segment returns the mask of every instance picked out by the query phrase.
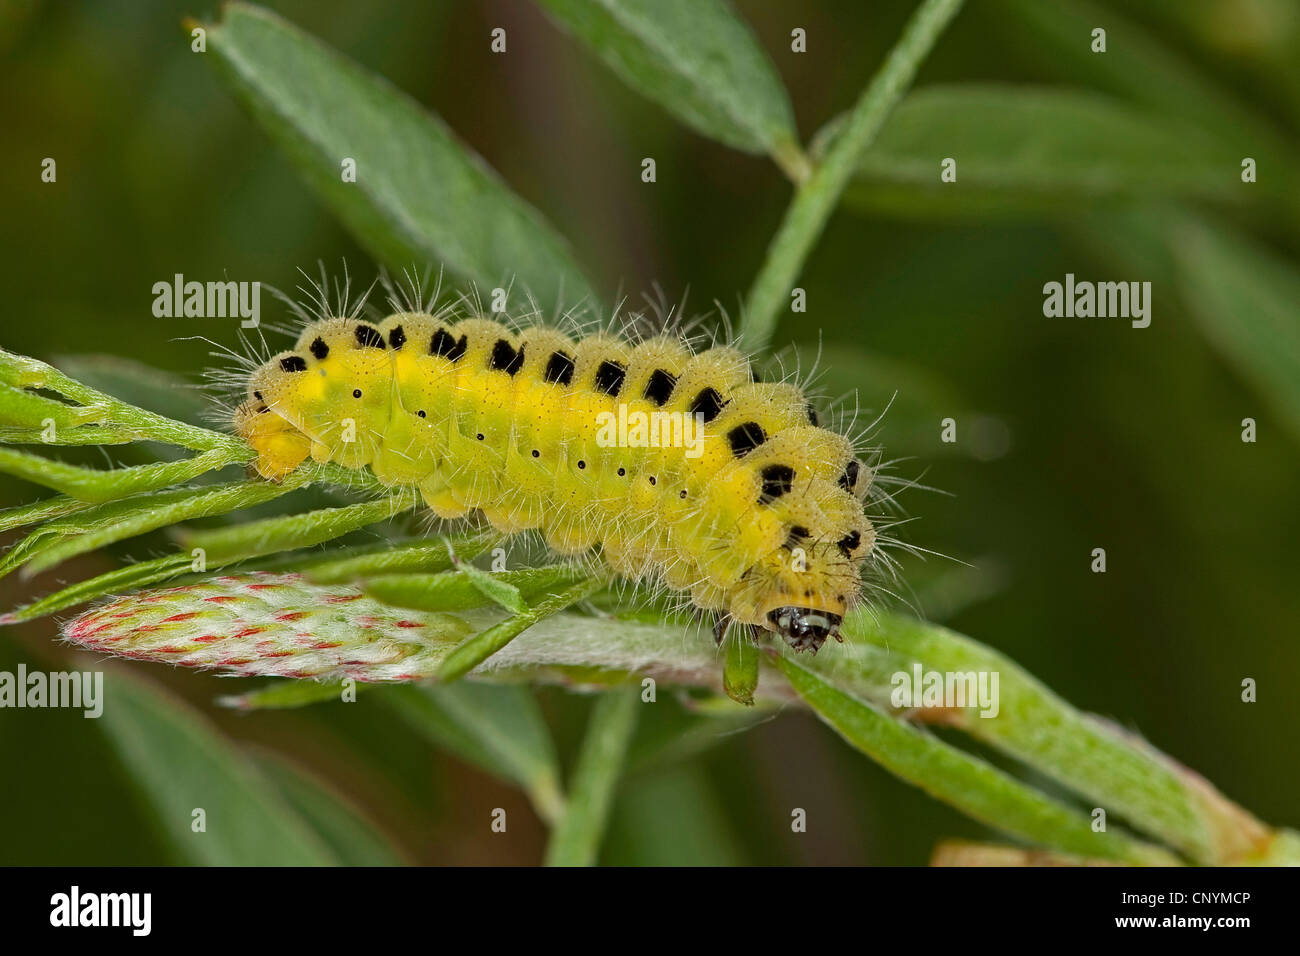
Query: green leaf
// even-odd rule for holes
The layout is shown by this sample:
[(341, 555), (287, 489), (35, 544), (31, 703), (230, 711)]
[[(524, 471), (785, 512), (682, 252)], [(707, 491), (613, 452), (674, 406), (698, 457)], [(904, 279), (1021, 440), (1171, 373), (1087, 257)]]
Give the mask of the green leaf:
[(895, 774), (974, 818), (1000, 830), (1079, 855), (1148, 864), (1168, 864), (1174, 861), (1170, 854), (1114, 830), (1095, 833), (1084, 815), (1031, 789), (1000, 770), (884, 713), (834, 687), (811, 669), (783, 655), (776, 661), (794, 688), (823, 721), (835, 729), (845, 740)]
[(53, 426), (55, 432), (75, 430), (78, 426), (100, 423), (104, 415), (104, 409), (89, 407), (80, 407), (56, 400), (22, 388), (0, 383), (0, 424), (7, 428), (21, 428), (36, 429)]
[(458, 572), (469, 584), (483, 596), (514, 614), (523, 614), (529, 609), (521, 594), (519, 588), (507, 580), (479, 569), (467, 563), (460, 563)]
[[(497, 604), (515, 613), (527, 611), (526, 599), (549, 593), (554, 589), (574, 582), (581, 574), (568, 566), (552, 566), (488, 573), (463, 563), (459, 570), (433, 574), (391, 574), (363, 581), (362, 589), (368, 595), (391, 605), (425, 611), (455, 611)], [(499, 589), (500, 595), (491, 593), (491, 589)]]
[(379, 545), (356, 549), (344, 554), (333, 554), (303, 563), (300, 568), (311, 582), (318, 584), (348, 583), (372, 577), (408, 572), (432, 573), (444, 571), (453, 565), (452, 554), (467, 560), (476, 556), (503, 536), (491, 528), (484, 530), (470, 530), (443, 538), (425, 539), (403, 542), (386, 542)]
[[(888, 710), (895, 676), (916, 666), (957, 674), (981, 671), (1000, 674), (999, 711), (985, 718), (977, 708), (945, 708), (942, 721), (1057, 781), (1198, 862), (1243, 862), (1283, 858), (1297, 846), (1224, 797), (1207, 782), (1144, 742), (1073, 708), (997, 652), (941, 627), (892, 614), (858, 612), (845, 616), (844, 642), (799, 665), (860, 705)], [(295, 575), (214, 576), (199, 583), (125, 597), (84, 614), (65, 625), (64, 637), (93, 651), (188, 666), (218, 668), (229, 674), (391, 682), (429, 679), (437, 674), (453, 644), (484, 625), (481, 612), (468, 612), (475, 623), (439, 613), (394, 611), (351, 588), (311, 585)], [(487, 659), (474, 675), (476, 682), (559, 682), (587, 689), (652, 677), (664, 687), (718, 689), (718, 652), (710, 635), (696, 629), (563, 611), (536, 619), (526, 631)], [(743, 708), (722, 697), (683, 697), (695, 713), (718, 713), (726, 720), (672, 730), (681, 740), (651, 742), (635, 762), (667, 761), (716, 742), (717, 735), (746, 725), (792, 697), (792, 688), (770, 668), (759, 688), (763, 708)], [(966, 755), (942, 751), (929, 763), (893, 757), (885, 764), (906, 778), (940, 790), (956, 805), (991, 812), (1005, 798), (1006, 779), (977, 769), (961, 776)], [(475, 714), (458, 721), (431, 704), (424, 723), (439, 724), (452, 746), (512, 780), (510, 765), (474, 736), (491, 722)], [(300, 680), (301, 698), (285, 683), (254, 692), (247, 706), (292, 706), (339, 693), (337, 684)], [(892, 728), (881, 744), (924, 752), (936, 742), (907, 743)], [(501, 739), (514, 742), (525, 737), (512, 728)]]
[[(494, 172), (433, 115), (403, 93), (270, 12), (244, 3), (226, 5), (221, 23), (208, 26), (208, 49), (232, 89), (326, 204), (373, 255), (396, 270), (439, 264), (486, 289), (516, 281), (546, 304), (592, 299), (592, 292), (564, 242), (532, 207), (512, 193)], [(355, 161), (356, 182), (343, 182), (341, 163)]]
[(256, 762), (260, 769), (276, 786), (282, 798), (300, 815), (344, 866), (394, 866), (405, 862), (386, 836), (357, 808), (323, 781), (279, 755), (268, 751), (257, 754)]
[[(48, 569), (75, 556), (182, 521), (225, 514), (269, 501), (295, 489), (292, 477), (282, 484), (254, 480), (144, 494), (102, 504), (43, 525), (21, 542), (0, 564), (0, 569), (6, 572), (26, 560), (26, 573), (31, 574)], [(44, 544), (44, 537), (57, 537), (54, 542)]]
[(394, 708), (410, 725), (467, 761), (524, 788), (542, 820), (554, 821), (563, 809), (563, 799), (558, 762), (551, 737), (532, 691), (525, 687), (508, 685), (496, 686), (473, 682), (460, 682), (449, 686), (388, 688), (378, 700)]
[[(334, 855), (246, 759), (193, 709), (118, 668), (106, 672), (104, 711), (98, 722), (153, 810), (158, 827), (185, 860), (193, 864), (224, 866), (312, 866), (338, 863)], [(206, 832), (193, 832), (194, 811), (204, 811)]]
[(147, 561), (131, 564), (71, 585), (0, 616), (0, 624), (11, 624), (37, 619), (113, 593), (119, 593), (179, 576), (191, 569), (193, 560), (187, 555), (171, 555)]
[[(1064, 202), (1087, 203), (1097, 199), (1170, 196), (1244, 203), (1269, 196), (1269, 186), (1241, 184), (1239, 150), (1181, 120), (1135, 108), (1108, 97), (1084, 91), (1042, 87), (973, 84), (929, 87), (912, 93), (900, 104), (858, 166), (845, 200), (860, 208), (909, 216), (969, 214), (988, 216), (1069, 212), (1077, 208)], [(940, 180), (940, 162), (946, 158), (955, 159), (956, 182), (945, 183)], [(818, 137), (834, 139), (834, 126)]]
[[(248, 458), (254, 457), (252, 450), (236, 437), (192, 425), (136, 407), (80, 382), (46, 363), (0, 349), (0, 384), (18, 389), (44, 389), (58, 393), (83, 407), (72, 408), (70, 421), (95, 421), (99, 426), (74, 429), (92, 435), (102, 427), (105, 443), (118, 443), (129, 440), (147, 439), (174, 444), (201, 452), (222, 448), (241, 452)], [(0, 417), (11, 403), (15, 414), (20, 417), (34, 412), (34, 406), (28, 401), (14, 396), (11, 391), (0, 387)], [(85, 434), (75, 434), (71, 443), (96, 443)], [(58, 425), (63, 411), (52, 415)], [(68, 439), (59, 437), (60, 444)]]
[[(1101, 806), (1200, 863), (1240, 863), (1269, 842), (1266, 828), (1209, 784), (1144, 741), (1069, 705), (1013, 661), (992, 649), (948, 629), (900, 615), (884, 614), (877, 617), (855, 610), (844, 621), (845, 649), (854, 657), (887, 651), (890, 659), (884, 670), (907, 673), (919, 662), (927, 670), (953, 674), (998, 674), (998, 714), (984, 718), (976, 708), (956, 708), (945, 712), (945, 722), (998, 749), (1082, 795), (1093, 806)], [(852, 693), (842, 680), (862, 668), (856, 661), (822, 671), (822, 676)]]
[(553, 595), (541, 603), (467, 638), (447, 655), (438, 669), (437, 676), (441, 682), (456, 680), (475, 668), (537, 622), (585, 598), (602, 585), (595, 579), (587, 579)]
[(240, 460), (240, 453), (230, 449), (215, 449), (183, 460), (106, 470), (81, 467), (6, 448), (0, 448), (0, 471), (47, 487), (87, 502), (99, 503), (135, 494), (158, 490), (188, 481), (209, 472), (221, 469)]
[(397, 494), (377, 500), (350, 505), (276, 517), (215, 530), (186, 532), (179, 537), (185, 550), (202, 548), (209, 562), (220, 564), (283, 551), (311, 547), (367, 526), (386, 520), (411, 508), (415, 502)]
[(656, 102), (697, 131), (733, 147), (750, 152), (767, 152), (795, 169), (802, 164), (791, 105), (779, 76), (749, 28), (723, 0), (539, 0), (540, 5), (595, 53), (630, 86)]
[(1170, 225), (1169, 241), (1179, 273), (1182, 299), (1214, 346), (1247, 377), (1273, 406), (1296, 438), (1300, 438), (1300, 274), (1293, 265), (1254, 242), (1229, 230), (1187, 218), (1178, 218)]
[[(239, 710), (284, 709), (294, 709), (316, 703), (341, 700), (346, 686), (341, 682), (324, 680), (275, 680), (267, 686), (241, 694), (220, 696), (214, 702), (220, 706)], [(358, 692), (377, 685), (358, 683), (352, 685), (351, 689)]]
[(607, 864), (634, 866), (740, 866), (746, 863), (730, 810), (696, 763), (666, 770), (641, 779), (619, 792), (603, 857)]
[[(0, 616), (0, 623), (14, 623), (38, 618), (107, 595), (182, 576), (194, 568), (194, 547), (205, 548), (203, 563), (207, 571), (285, 550), (307, 548), (385, 519), (405, 510), (406, 504), (398, 495), (376, 501), (250, 522), (209, 532), (181, 533), (182, 552), (116, 569), (75, 584)], [(44, 529), (39, 529), (22, 542), (16, 560), (22, 560), (42, 539)]]
[(131, 359), (113, 355), (81, 354), (56, 357), (55, 364), (71, 377), (141, 408), (196, 426), (204, 426), (209, 405), (202, 390), (184, 378)]
[[(1221, 141), (1244, 144), (1242, 155), (1285, 157), (1289, 150), (1266, 121), (1248, 103), (1232, 95), (1189, 60), (1183, 58), (1134, 21), (1126, 19), (1114, 5), (1101, 6), (1086, 0), (1055, 0), (1050, 5), (1037, 0), (1004, 0), (997, 4), (983, 5), (1000, 18), (994, 27), (1017, 52), (1039, 60), (1046, 69), (1072, 83), (1086, 84), (1140, 103), (1161, 115), (1181, 117), (1212, 130)], [(1108, 38), (1105, 54), (1092, 53), (1091, 31), (1104, 26)], [(1268, 163), (1278, 175), (1289, 175), (1288, 163), (1280, 160)]]
[(88, 508), (90, 504), (65, 496), (56, 496), (21, 505), (0, 510), (0, 532), (6, 531), (51, 519), (65, 516)]

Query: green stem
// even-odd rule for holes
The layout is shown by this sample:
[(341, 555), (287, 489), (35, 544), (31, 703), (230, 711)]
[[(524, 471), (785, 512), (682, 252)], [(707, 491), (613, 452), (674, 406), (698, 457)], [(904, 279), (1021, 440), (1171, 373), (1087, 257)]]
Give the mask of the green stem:
[(799, 188), (779, 230), (769, 246), (767, 258), (750, 291), (742, 324), (743, 344), (750, 352), (764, 349), (772, 339), (781, 306), (786, 303), (806, 259), (866, 149), (870, 146), (890, 112), (903, 96), (940, 33), (961, 7), (962, 0), (924, 0), (905, 28), (904, 33), (851, 112), (842, 131), (825, 156)]
[(546, 866), (589, 866), (595, 863), (618, 781), (621, 775), (629, 743), (635, 728), (639, 693), (635, 685), (607, 692), (598, 699), (591, 715), (576, 766), (571, 780), (567, 809), (552, 833), (546, 855)]

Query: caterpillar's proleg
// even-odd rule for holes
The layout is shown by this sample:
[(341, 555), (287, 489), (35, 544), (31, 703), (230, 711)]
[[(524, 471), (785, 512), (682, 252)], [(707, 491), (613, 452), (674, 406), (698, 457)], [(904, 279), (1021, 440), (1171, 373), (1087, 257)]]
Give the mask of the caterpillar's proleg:
[(724, 346), (695, 352), (674, 336), (657, 336), (635, 344), (605, 333), (572, 340), (554, 328), (540, 325), (517, 331), (486, 317), (460, 319), (405, 311), (377, 323), (334, 317), (309, 324), (292, 350), (275, 356), (253, 374), (234, 426), (258, 453), (256, 467), (265, 478), (282, 479), (308, 457), (356, 469), (368, 467), (388, 485), (417, 488), (435, 514), (452, 519), (478, 511), (504, 533), (539, 529), (550, 547), (565, 555), (594, 549), (614, 571), (629, 578), (658, 580), (689, 595), (696, 605), (744, 624), (780, 632), (796, 650), (817, 650), (862, 592), (861, 567), (875, 546), (875, 532), (861, 505), (872, 475), (845, 438), (820, 426), (798, 387), (753, 381), (745, 355)]

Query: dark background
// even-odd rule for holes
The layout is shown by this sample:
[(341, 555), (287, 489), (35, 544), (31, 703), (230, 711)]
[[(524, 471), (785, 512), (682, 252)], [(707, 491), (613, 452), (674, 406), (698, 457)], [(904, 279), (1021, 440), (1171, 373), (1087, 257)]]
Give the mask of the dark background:
[[(864, 408), (881, 409), (895, 391), (926, 413), (886, 417), (876, 439), (940, 493), (908, 492), (908, 541), (977, 566), (992, 592), (946, 622), (1010, 655), (1072, 702), (1138, 731), (1272, 824), (1300, 826), (1295, 740), (1300, 737), (1296, 481), (1300, 467), (1295, 440), (1157, 282), (1152, 327), (1138, 333), (1122, 322), (1043, 318), (1041, 284), (1065, 276), (1130, 279), (1076, 238), (1087, 207), (1063, 206), (1044, 219), (944, 222), (838, 212), (803, 273), (811, 314), (778, 330), (777, 345), (851, 347), (886, 361), (887, 381), (856, 381)], [(333, 220), (189, 45), (180, 18), (216, 16), (210, 3), (9, 3), (0, 14), (3, 99), (0, 116), (1, 345), (51, 361), (68, 352), (121, 354), (194, 377), (211, 362), (199, 333), (233, 345), (236, 331), (219, 320), (153, 318), (151, 285), (170, 276), (251, 278), (292, 289), (298, 268), (346, 261), (368, 279), (370, 258)], [(659, 285), (674, 299), (688, 287), (697, 307), (718, 300), (734, 314), (790, 197), (790, 187), (769, 161), (736, 153), (692, 133), (633, 92), (523, 0), (477, 3), (300, 1), (268, 5), (432, 108), (572, 241), (577, 258), (607, 293)], [(988, 837), (979, 827), (876, 768), (809, 717), (786, 714), (684, 763), (627, 778), (602, 858), (605, 862), (923, 863), (944, 836)], [(129, 665), (194, 702), (235, 738), (279, 751), (314, 769), (361, 805), (415, 862), (534, 863), (544, 840), (522, 797), (364, 708), (332, 704), (241, 718), (211, 705), (235, 683), (147, 664)], [(173, 858), (105, 739), (77, 711), (0, 711), (0, 862), (153, 863)], [(1294, 3), (1104, 4), (1137, 21), (1294, 141), (1300, 104)], [(902, 27), (912, 2), (738, 2), (790, 89), (803, 138), (852, 104)], [(917, 83), (989, 80), (1090, 86), (1044, 52), (997, 0), (971, 0), (923, 68)], [(0, 669), (72, 666), (50, 620), (0, 632)], [(0, 579), (4, 607), (153, 550), (130, 541), (33, 581)], [(566, 754), (577, 739), (588, 701), (551, 689), (542, 694)], [(940, 445), (939, 417), (982, 422), (989, 441)], [(482, 824), (483, 806), (503, 806), (530, 823), (491, 839)], [(1265, 220), (1257, 234), (1294, 260), (1294, 234)], [(906, 564), (915, 583), (960, 566), (935, 559)], [(32, 501), (38, 490), (4, 478), (0, 505)], [(490, 55), (488, 32), (506, 26), (510, 54)], [(58, 158), (57, 188), (39, 183), (41, 157)], [(809, 30), (809, 54), (788, 52), (792, 25)], [(809, 833), (790, 834), (789, 809), (808, 809)], [(640, 183), (640, 157), (657, 157), (658, 183)], [(1108, 574), (1089, 573), (1092, 548), (1107, 548)], [(1240, 442), (1240, 420), (1258, 419), (1258, 443)], [(1259, 681), (1258, 703), (1239, 701), (1244, 677)]]

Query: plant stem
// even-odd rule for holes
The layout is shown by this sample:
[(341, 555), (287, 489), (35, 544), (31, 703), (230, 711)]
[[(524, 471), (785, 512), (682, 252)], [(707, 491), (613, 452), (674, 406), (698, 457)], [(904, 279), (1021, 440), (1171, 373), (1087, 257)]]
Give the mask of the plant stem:
[(764, 349), (772, 339), (780, 307), (786, 301), (808, 255), (821, 232), (867, 147), (871, 144), (893, 107), (900, 101), (939, 34), (962, 6), (962, 0), (924, 0), (904, 29), (904, 33), (851, 112), (840, 134), (825, 156), (797, 190), (780, 229), (770, 244), (764, 265), (751, 288), (741, 326), (745, 348), (754, 351)]
[(637, 686), (629, 686), (606, 693), (599, 698), (592, 712), (571, 782), (567, 808), (553, 832), (546, 852), (546, 866), (589, 866), (595, 863), (616, 786), (622, 771), (628, 745), (635, 727), (639, 695)]

